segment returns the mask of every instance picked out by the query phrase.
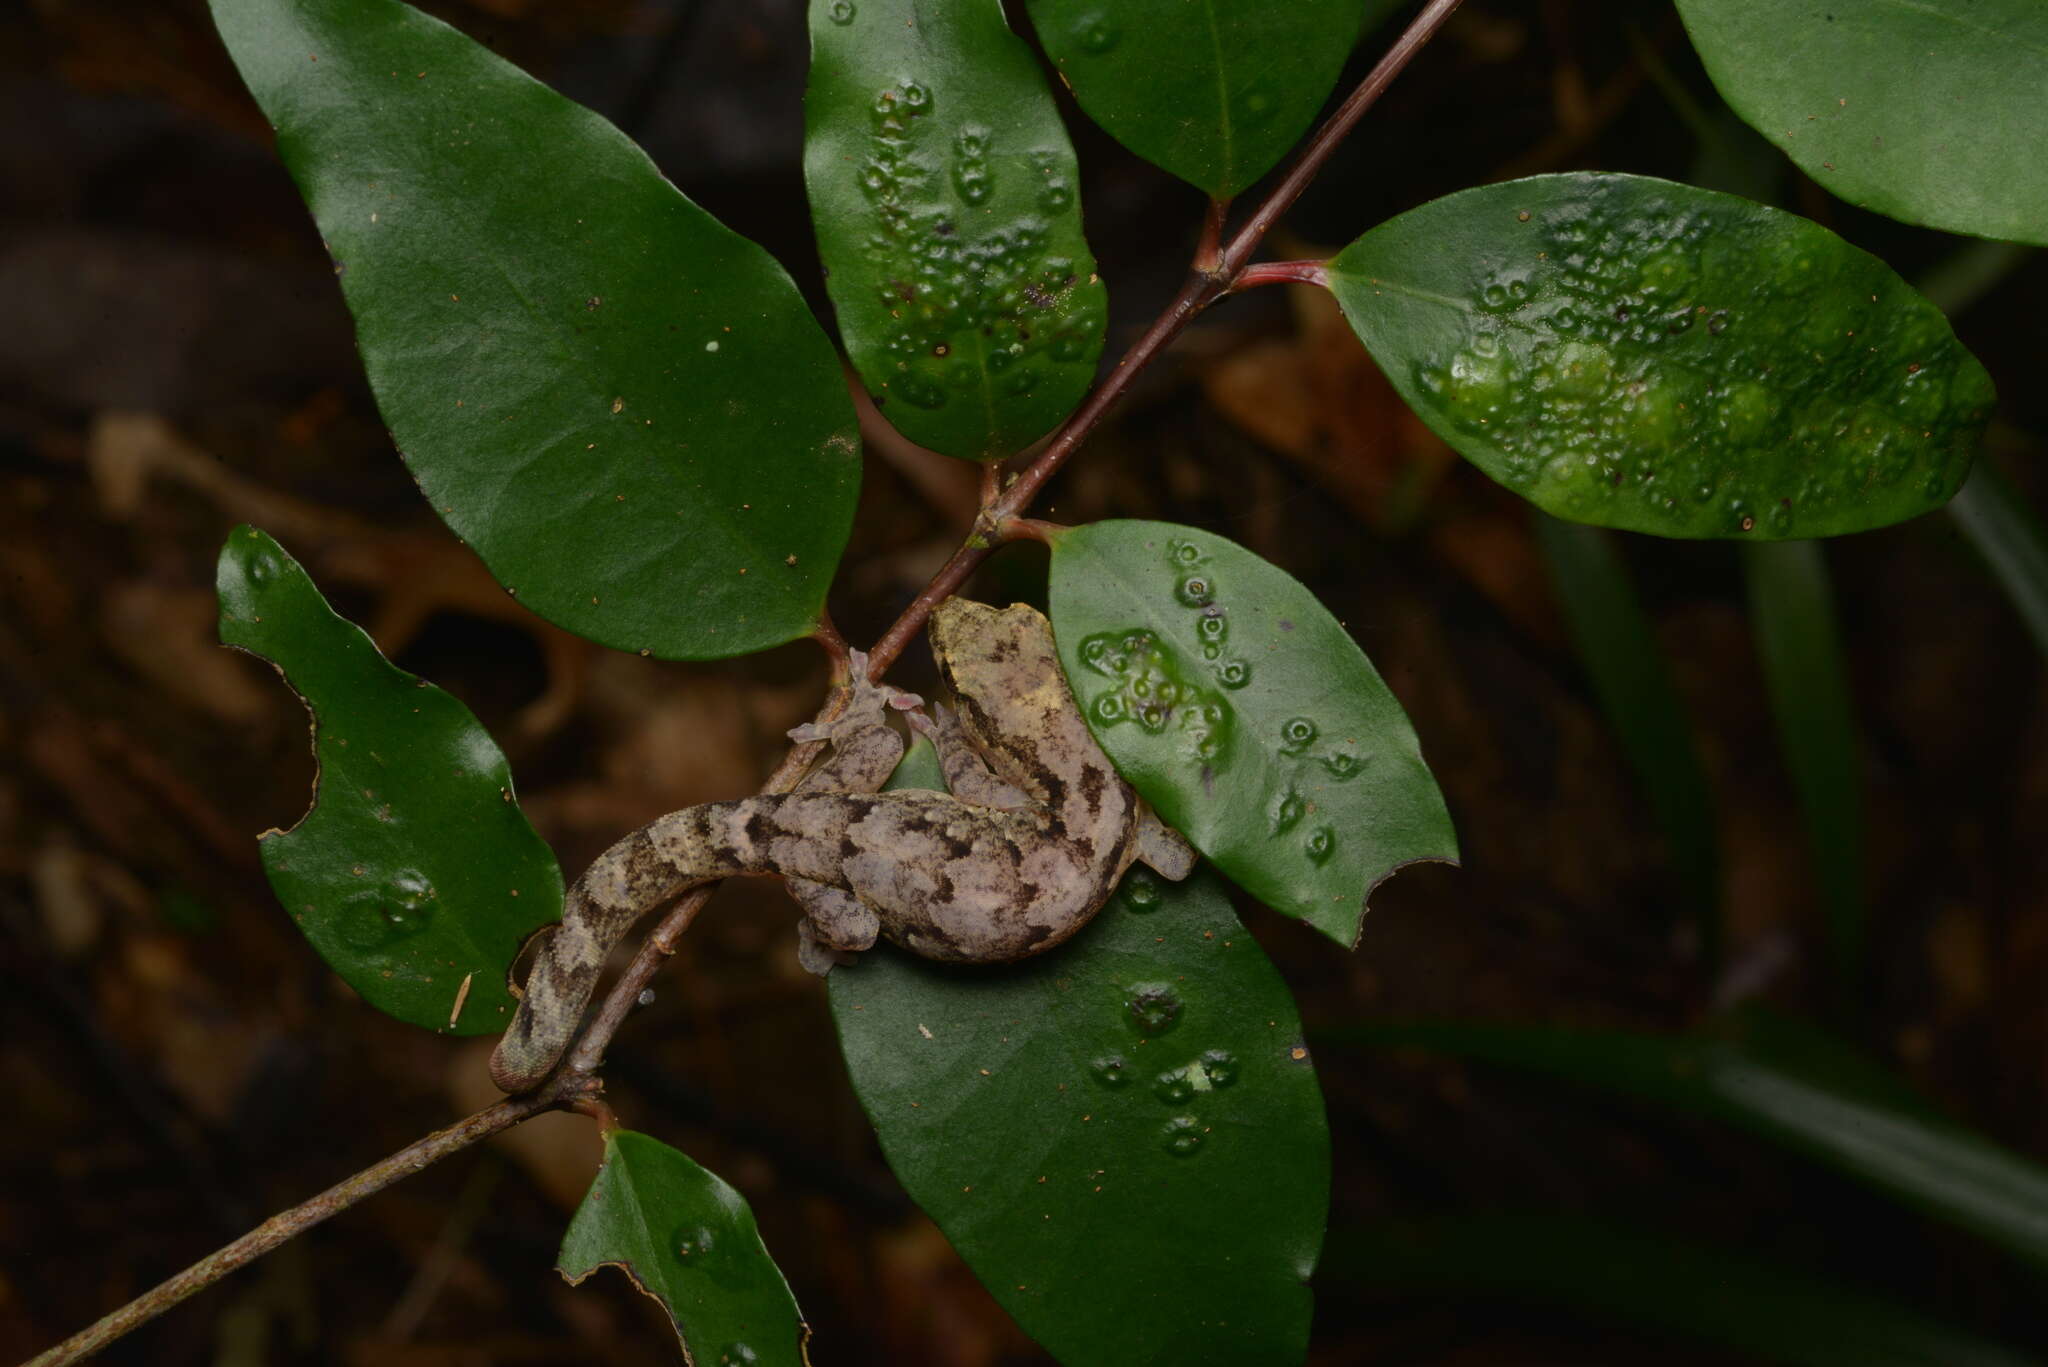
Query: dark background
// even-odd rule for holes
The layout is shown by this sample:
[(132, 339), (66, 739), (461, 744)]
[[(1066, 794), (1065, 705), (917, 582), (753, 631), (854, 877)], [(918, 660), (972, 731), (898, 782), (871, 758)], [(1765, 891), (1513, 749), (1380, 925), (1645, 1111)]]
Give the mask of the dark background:
[[(272, 530), (397, 661), (461, 696), (507, 748), (530, 813), (571, 874), (615, 837), (667, 809), (752, 790), (822, 692), (823, 661), (805, 644), (722, 665), (666, 665), (589, 648), (513, 607), (416, 497), (372, 407), (326, 256), (197, 0), (32, 0), (0, 9), (0, 1097), (0, 1359), (39, 1351), (250, 1225), (489, 1099), (480, 1045), (437, 1038), (376, 1016), (326, 972), (270, 898), (252, 837), (302, 811), (311, 774), (303, 712), (265, 667), (214, 645), (213, 561), (227, 528), (245, 519)], [(1411, 713), (1458, 822), (1466, 866), (1406, 871), (1378, 894), (1356, 954), (1247, 908), (1317, 1029), (1417, 1016), (1678, 1029), (1740, 1002), (1823, 1017), (1818, 898), (1755, 657), (1732, 547), (1624, 540), (1715, 785), (1724, 865), (1721, 968), (1704, 963), (1663, 845), (1574, 657), (1521, 504), (1457, 461), (1406, 413), (1323, 300), (1272, 289), (1221, 307), (1148, 374), (1039, 508), (1060, 521), (1152, 516), (1214, 527), (1305, 578), (1358, 636)], [(2022, 1152), (2048, 1157), (2048, 720), (2039, 655), (1995, 585), (1942, 516), (1830, 544), (1862, 743), (1874, 971), (1847, 1029), (1948, 1110)], [(1973, 1240), (1744, 1136), (1439, 1058), (1326, 1050), (1319, 1055), (1336, 1150), (1333, 1231), (1365, 1240), (1398, 1221), (1508, 1209), (1626, 1220), (1655, 1234), (1767, 1252), (1959, 1324), (2047, 1349), (2038, 1282)], [(611, 1096), (629, 1123), (677, 1144), (742, 1189), (815, 1328), (818, 1360), (988, 1365), (1042, 1361), (891, 1179), (844, 1078), (818, 983), (799, 971), (781, 891), (760, 881), (726, 891), (615, 1048)], [(658, 1363), (678, 1360), (666, 1326), (612, 1274), (572, 1293), (546, 1269), (597, 1150), (587, 1122), (558, 1117), (428, 1171), (189, 1303), (104, 1355), (108, 1363)], [(1323, 255), (1390, 213), (1479, 181), (1583, 166), (1686, 178), (1700, 151), (1671, 94), (1719, 107), (1664, 5), (1470, 0), (1275, 235), (1279, 255)], [(448, 0), (427, 6), (632, 132), (687, 194), (770, 249), (821, 299), (799, 172), (805, 40), (800, 0)], [(1586, 1318), (1469, 1295), (1398, 1296), (1334, 1273), (1321, 1284), (1316, 1362), (1427, 1364), (1735, 1361)], [(861, 515), (832, 606), (849, 639), (872, 640), (956, 544), (974, 503), (973, 471), (872, 434)], [(1072, 112), (1091, 238), (1113, 293), (1112, 357), (1179, 285), (1201, 198), (1118, 148)], [(2028, 258), (1955, 322), (2005, 395), (1991, 455), (2037, 501), (2048, 266)], [(1915, 278), (1962, 242), (1849, 210), (1784, 168), (1772, 192)], [(980, 592), (1031, 592), (1033, 552), (999, 556)], [(928, 688), (928, 664), (910, 658), (899, 681)]]

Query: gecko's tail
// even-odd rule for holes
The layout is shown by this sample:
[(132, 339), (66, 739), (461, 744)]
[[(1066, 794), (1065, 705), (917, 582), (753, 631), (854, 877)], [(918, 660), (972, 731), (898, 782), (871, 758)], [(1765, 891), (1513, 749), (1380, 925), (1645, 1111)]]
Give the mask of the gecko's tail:
[(742, 873), (767, 871), (750, 849), (716, 837), (762, 798), (745, 802), (712, 803), (671, 813), (623, 838), (595, 860), (567, 893), (561, 924), (534, 959), (516, 1015), (491, 1056), (490, 1073), (495, 1084), (510, 1095), (530, 1090), (548, 1076), (572, 1041), (611, 950), (647, 910), (668, 903), (699, 884)]

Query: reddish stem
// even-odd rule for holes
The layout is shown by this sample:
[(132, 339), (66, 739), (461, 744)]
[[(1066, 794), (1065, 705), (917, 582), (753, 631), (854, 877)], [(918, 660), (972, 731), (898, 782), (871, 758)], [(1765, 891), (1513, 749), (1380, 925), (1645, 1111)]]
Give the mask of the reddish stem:
[(1300, 261), (1255, 263), (1244, 268), (1237, 276), (1230, 287), (1233, 293), (1261, 286), (1289, 283), (1298, 283), (1327, 287), (1328, 279), (1324, 261)]
[(1220, 267), (1222, 234), (1230, 203), (1229, 199), (1211, 197), (1206, 208), (1200, 235), (1192, 263), (1195, 272), (1206, 275), (1214, 274)]

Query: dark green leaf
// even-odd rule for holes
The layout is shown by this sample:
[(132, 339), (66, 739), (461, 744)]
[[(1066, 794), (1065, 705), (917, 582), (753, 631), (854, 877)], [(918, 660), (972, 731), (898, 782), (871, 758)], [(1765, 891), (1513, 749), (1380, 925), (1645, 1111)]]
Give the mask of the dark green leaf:
[(1612, 1031), (1457, 1024), (1373, 1025), (1333, 1032), (1318, 1043), (1430, 1048), (1525, 1070), (1731, 1123), (1820, 1160), (1940, 1218), (1964, 1226), (2034, 1264), (2048, 1268), (2048, 1171), (1933, 1113), (1896, 1079), (1831, 1040), (1764, 1017), (1751, 1017), (1725, 1038), (1672, 1038)]
[(1399, 0), (1094, 0), (1027, 0), (1041, 42), (1085, 111), (1130, 150), (1218, 198), (1229, 199), (1271, 169), (1309, 127), (1363, 30), (1400, 6)]
[(1854, 719), (1855, 713), (1826, 564), (1818, 544), (1806, 542), (1744, 547), (1744, 560), (1753, 629), (1783, 753), (1801, 804), (1828, 921), (1828, 937), (1837, 993), (1845, 1010), (1853, 1010), (1860, 999), (1864, 957), (1864, 922), (1861, 757)]
[(1106, 295), (1081, 228), (1075, 156), (1039, 68), (1026, 45), (1009, 30), (997, 0), (810, 0), (812, 64), (806, 103), (806, 179), (829, 289), (850, 357), (887, 417), (909, 438), (953, 456), (987, 460), (1010, 456), (1056, 425), (1082, 398), (1094, 379), (1106, 318)]
[(1667, 836), (1703, 936), (1711, 943), (1718, 910), (1718, 861), (1714, 806), (1686, 712), (1674, 689), (1652, 630), (1609, 532), (1559, 521), (1538, 511), (1534, 525), (1580, 656), (1606, 715)]
[(1824, 187), (1849, 201), (1907, 221), (1978, 235), (2048, 244), (2048, 170), (2040, 156), (2048, 131), (2048, 9), (2035, 0), (1921, 0), (1843, 4), (1835, 0), (1678, 0), (1681, 14), (1711, 78), (1732, 107)]
[(1039, 959), (1004, 967), (962, 971), (881, 949), (830, 975), (832, 1008), (854, 1084), (900, 1180), (1019, 1323), (1069, 1367), (1299, 1362), (1306, 1348), (1311, 1301), (1305, 1283), (1317, 1260), (1328, 1198), (1329, 1147), (1319, 1091), (1289, 992), (1207, 872), (1175, 886), (1139, 869), (1074, 941)]
[(1993, 572), (2027, 625), (2041, 651), (2048, 655), (2048, 534), (2020, 494), (1989, 462), (1980, 462), (1947, 509)]
[(334, 614), (299, 564), (259, 530), (241, 525), (223, 547), (217, 570), (221, 641), (270, 660), (311, 711), (318, 774), (311, 808), (291, 830), (266, 832), (259, 847), (272, 889), (320, 955), (373, 1006), (409, 1023), (466, 1035), (500, 1032), (512, 1007), (505, 976), (527, 935), (560, 914), (564, 886), (555, 859), (515, 805), (510, 770), (495, 743), (463, 705), (445, 692), (389, 664), (360, 629)]
[(569, 629), (612, 646), (677, 658), (728, 657), (810, 632), (849, 529), (860, 474), (855, 420), (835, 353), (778, 264), (675, 192), (638, 148), (597, 115), (566, 101), (445, 25), (393, 0), (213, 0), (214, 17), (335, 257), (370, 380), (397, 443), (429, 501), (526, 606)]
[(1577, 1313), (1722, 1345), (1786, 1367), (2026, 1367), (2037, 1360), (1916, 1314), (1893, 1300), (1823, 1280), (1804, 1267), (1754, 1257), (1745, 1250), (1688, 1244), (1663, 1231), (1638, 1231), (1559, 1216), (1508, 1215), (1437, 1221), (1333, 1235), (1320, 1283), (1347, 1296), (1415, 1293), (1504, 1300)]
[(1302, 918), (1347, 947), (1356, 943), (1370, 890), (1402, 865), (1419, 860), (1455, 860), (1457, 846), (1448, 815), (1405, 714), (1349, 634), (1300, 582), (1238, 545), (1194, 528), (1158, 522), (1106, 521), (1059, 533), (1051, 548), (1050, 609), (1064, 670), (1098, 740), (1120, 771), (1158, 812), (1241, 886), (1277, 911)]
[(1989, 378), (1933, 307), (1879, 261), (1808, 221), (1734, 197), (1639, 177), (1587, 173), (1538, 177), (1451, 194), (1369, 231), (1329, 263), (1330, 283), (1353, 326), (1409, 403), (1432, 428), (1494, 478), (1559, 517), (1669, 536), (1807, 538), (1885, 525), (1941, 505), (1965, 477), (1994, 397)]
[(898, 765), (884, 786), (885, 790), (892, 791), (905, 789), (944, 792), (947, 788), (935, 747), (922, 735), (913, 734)]
[(760, 1239), (752, 1211), (734, 1189), (683, 1154), (640, 1132), (616, 1130), (606, 1134), (604, 1163), (564, 1236), (556, 1269), (574, 1286), (603, 1266), (616, 1266), (667, 1312), (690, 1361), (700, 1364), (807, 1367), (808, 1329), (782, 1275)]

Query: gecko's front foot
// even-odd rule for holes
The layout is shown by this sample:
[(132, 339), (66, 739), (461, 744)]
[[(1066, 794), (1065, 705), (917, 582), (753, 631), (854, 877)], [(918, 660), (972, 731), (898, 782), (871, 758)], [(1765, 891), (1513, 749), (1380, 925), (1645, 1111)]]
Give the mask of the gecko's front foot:
[(887, 710), (894, 709), (915, 714), (924, 705), (921, 696), (870, 681), (869, 658), (864, 651), (854, 650), (849, 653), (851, 695), (847, 707), (836, 719), (825, 723), (807, 722), (787, 732), (791, 740), (801, 743), (837, 740), (856, 731), (881, 725)]

